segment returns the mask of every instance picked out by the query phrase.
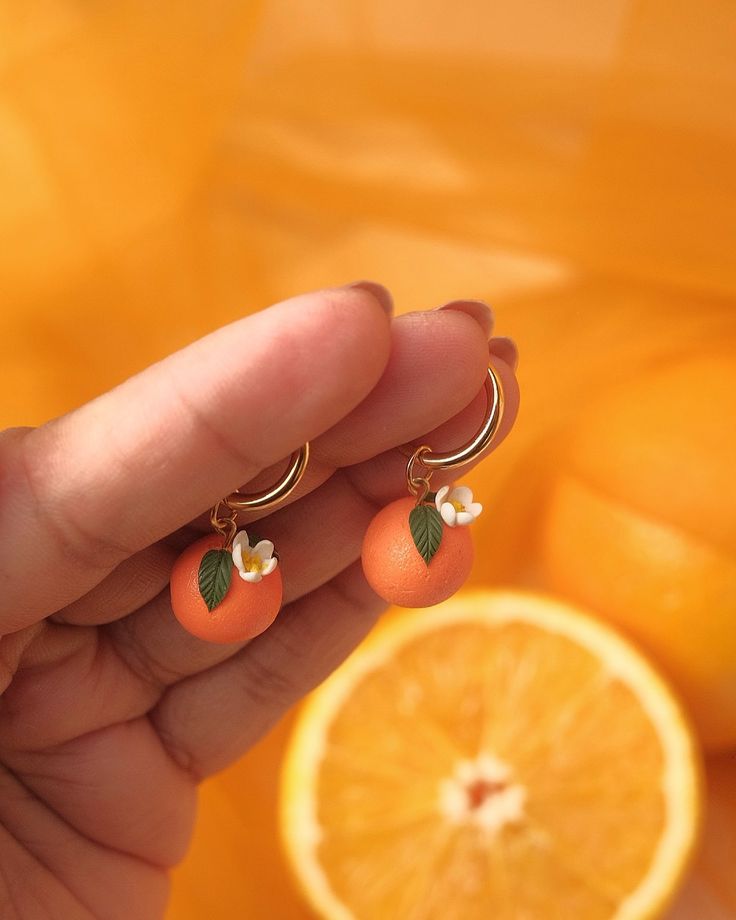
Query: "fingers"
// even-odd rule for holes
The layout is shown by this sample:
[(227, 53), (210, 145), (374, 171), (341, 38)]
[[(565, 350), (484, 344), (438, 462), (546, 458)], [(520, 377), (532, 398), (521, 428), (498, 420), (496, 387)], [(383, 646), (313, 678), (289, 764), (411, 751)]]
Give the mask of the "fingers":
[[(5, 696), (0, 717), (0, 748), (42, 751), (118, 723), (129, 722), (147, 713), (167, 688), (183, 678), (205, 670), (234, 655), (240, 646), (205, 643), (184, 631), (171, 612), (168, 589), (157, 596), (136, 613), (97, 629), (46, 623), (43, 635), (26, 651), (23, 662)], [(267, 535), (277, 540), (282, 556), (286, 604), (330, 581), (359, 557), (362, 537), (376, 509), (351, 486), (343, 470), (321, 488), (269, 519)], [(26, 714), (31, 711), (35, 714), (30, 724)]]
[(149, 716), (171, 756), (195, 778), (201, 778), (223, 768), (245, 752), (288, 708), (333, 671), (368, 632), (386, 604), (370, 590), (357, 562), (328, 584), (284, 609), (272, 627), (227, 661), (181, 682), (170, 689)]
[[(378, 508), (363, 497), (351, 484), (344, 471), (338, 471), (329, 481), (294, 505), (279, 512), (263, 522), (263, 536), (274, 541), (280, 552), (285, 605), (325, 584), (359, 558), (363, 536)], [(172, 614), (169, 595), (165, 590), (137, 612), (105, 627), (104, 634), (116, 651), (117, 664), (125, 662), (129, 671), (145, 679), (138, 681), (134, 697), (129, 693), (119, 693), (112, 705), (118, 718), (127, 718), (144, 711), (151, 703), (150, 693), (152, 685), (161, 690), (182, 678), (209, 668), (234, 655), (242, 645), (220, 645), (203, 642), (184, 631)], [(58, 714), (55, 704), (46, 704), (36, 723), (48, 733), (57, 722)], [(73, 706), (75, 713), (90, 709), (85, 703), (85, 683), (76, 683), (74, 691), (81, 699)], [(104, 717), (105, 712), (97, 710), (97, 718)], [(106, 676), (105, 686), (113, 679)]]
[[(405, 459), (397, 450), (390, 450), (362, 464), (339, 471), (320, 487), (259, 523), (261, 535), (273, 540), (280, 552), (286, 603), (317, 588), (359, 558), (363, 536), (370, 521), (380, 507), (405, 493)], [(181, 677), (201, 671), (235, 654), (238, 646), (218, 646), (202, 642), (184, 631), (171, 613), (168, 592), (163, 591), (138, 611), (106, 627), (105, 634), (130, 669), (149, 678), (142, 688), (143, 695), (121, 718), (143, 711), (150, 701), (151, 681), (163, 688)], [(486, 410), (485, 396), (481, 393), (465, 410), (426, 437), (440, 449), (462, 443), (476, 430)], [(518, 407), (518, 387), (510, 368), (494, 357), (493, 362), (506, 393), (505, 412), (498, 436), (502, 439), (512, 427)], [(449, 471), (435, 475), (433, 485), (438, 486), (451, 481), (458, 471)], [(117, 700), (120, 705), (131, 705), (127, 697), (118, 693)], [(397, 422), (396, 441), (402, 440), (401, 418)], [(82, 700), (73, 707), (77, 712), (85, 707)]]
[(489, 346), (491, 354), (501, 359), (514, 371), (517, 370), (519, 357), (517, 345), (513, 339), (499, 336), (492, 339)]
[[(139, 610), (97, 630), (50, 625), (32, 661), (27, 660), (6, 694), (0, 727), (0, 743), (11, 746), (22, 743), (42, 748), (103, 727), (113, 721), (130, 720), (147, 712), (167, 687), (185, 677), (203, 671), (234, 655), (240, 647), (207, 644), (186, 633), (173, 616), (167, 590), (162, 590)], [(364, 531), (380, 506), (405, 493), (405, 459), (394, 449), (354, 467), (340, 470), (319, 488), (260, 522), (261, 535), (273, 540), (281, 552), (286, 604), (319, 588), (359, 558)], [(484, 397), (427, 437), (434, 444), (461, 443), (477, 426), (486, 406)], [(493, 360), (509, 398), (504, 422), (507, 431), (512, 424), (518, 402), (516, 387), (510, 369)], [(84, 612), (80, 603), (72, 606), (76, 615), (93, 617), (94, 607)], [(451, 471), (433, 479), (433, 485), (450, 480)], [(60, 658), (63, 663), (63, 681), (53, 663)], [(24, 714), (32, 709), (36, 715), (30, 727)], [(105, 581), (97, 589), (98, 600), (104, 598)], [(158, 583), (151, 577), (150, 585), (158, 590)]]
[(196, 792), (190, 777), (168, 757), (147, 718), (139, 718), (111, 726), (41, 751), (5, 751), (3, 759), (29, 790), (82, 835), (100, 845), (113, 848), (157, 866), (170, 867), (182, 859), (190, 839), (195, 812)]
[[(107, 623), (118, 619), (138, 609), (167, 587), (173, 565), (180, 551), (166, 543), (158, 542), (142, 550), (125, 560), (89, 592), (74, 601), (53, 617), (53, 621), (79, 625)], [(197, 538), (192, 535), (190, 542)]]
[[(364, 534), (372, 518), (382, 506), (406, 493), (405, 458), (395, 449), (359, 465), (340, 470), (321, 486), (297, 502), (274, 513), (259, 523), (260, 535), (272, 540), (278, 548), (281, 556), (285, 603), (298, 599), (317, 589), (359, 559)], [(238, 646), (220, 646), (201, 642), (185, 632), (171, 613), (167, 591), (163, 592), (139, 611), (106, 627), (105, 631), (122, 659), (132, 668), (147, 674), (162, 687), (224, 661), (238, 651)], [(441, 446), (461, 443), (472, 434), (486, 410), (485, 397), (481, 394), (480, 405), (472, 405), (430, 435), (428, 440)], [(510, 367), (492, 359), (507, 394), (506, 413), (498, 434), (502, 437), (511, 429), (518, 407), (518, 387)], [(433, 487), (450, 482), (457, 471), (448, 471), (433, 477)], [(474, 464), (462, 468), (467, 472)]]
[[(96, 631), (56, 627), (48, 633), (64, 641), (65, 681), (59, 684), (53, 670), (41, 671), (38, 661), (30, 673), (20, 673), (6, 701), (4, 716), (0, 723), (0, 742), (11, 745), (23, 736), (29, 744), (29, 727), (23, 715), (32, 707), (35, 713), (32, 742), (39, 747), (103, 727), (113, 721), (132, 719), (147, 711), (167, 687), (184, 677), (205, 670), (235, 654), (239, 646), (220, 646), (202, 642), (184, 631), (171, 613), (168, 593), (165, 589), (136, 612), (104, 627), (95, 642)], [(286, 603), (320, 587), (359, 557), (363, 535), (378, 507), (405, 493), (405, 458), (393, 449), (356, 466), (339, 471), (324, 484), (294, 504), (281, 509), (258, 524), (263, 536), (273, 540), (281, 551)], [(486, 409), (482, 393), (469, 407), (426, 437), (440, 448), (461, 443), (473, 433)], [(493, 358), (507, 395), (506, 410), (500, 434), (511, 428), (518, 404), (518, 390), (510, 368)], [(49, 635), (42, 644), (48, 658), (54, 659)], [(441, 484), (454, 474), (449, 472), (435, 478), (432, 484)], [(72, 655), (71, 640), (77, 643)], [(401, 427), (395, 437), (401, 441)]]
[(446, 303), (436, 308), (439, 311), (448, 310), (464, 313), (471, 317), (478, 323), (485, 333), (487, 339), (491, 338), (495, 320), (493, 311), (489, 305), (483, 301), (466, 299), (462, 299)]
[[(484, 325), (454, 310), (405, 315), (395, 320), (391, 334), (391, 353), (381, 380), (362, 402), (340, 422), (313, 442), (310, 462), (304, 480), (288, 502), (291, 506), (330, 477), (336, 468), (360, 463), (413, 438), (422, 436), (465, 408), (480, 391), (488, 359)], [(84, 597), (64, 610), (59, 618), (71, 623), (103, 623), (119, 618), (156, 596), (165, 586), (175, 554), (165, 548), (150, 547), (128, 560)], [(258, 486), (269, 486), (281, 470), (273, 469), (258, 477)], [(473, 419), (467, 419), (459, 437), (466, 438), (472, 434)], [(240, 517), (244, 524), (264, 516), (262, 512)], [(209, 529), (209, 515), (204, 515), (201, 522), (204, 530)], [(396, 451), (396, 463), (404, 462)], [(446, 365), (440, 376), (436, 368)]]
[[(293, 504), (328, 479), (336, 467), (348, 467), (359, 470), (359, 464), (377, 459), (393, 495), (395, 484), (406, 481), (395, 473), (407, 463), (404, 454), (394, 449), (408, 442), (428, 442), (438, 451), (460, 446), (478, 431), (487, 410), (483, 381), (489, 362), (495, 367), (503, 386), (505, 407), (500, 425), (485, 456), (501, 444), (513, 426), (519, 407), (519, 388), (512, 368), (494, 353), (495, 338), (487, 344), (482, 334), (484, 323), (470, 322), (453, 311), (403, 315), (394, 322), (392, 352), (385, 373), (378, 385), (354, 411), (314, 443), (309, 467), (303, 481), (285, 504)], [(433, 483), (444, 484), (471, 467), (466, 466), (456, 471), (436, 473)], [(256, 512), (241, 516), (245, 525), (262, 517), (269, 512)], [(269, 471), (257, 481), (258, 486), (269, 484), (276, 471)], [(202, 518), (198, 523), (206, 530), (209, 526), (209, 519)]]
[(351, 466), (427, 433), (468, 406), (482, 387), (488, 359), (488, 347), (484, 325), (460, 311), (447, 310), (408, 314), (398, 318), (393, 322), (391, 354), (381, 379), (367, 397), (348, 415), (314, 442), (312, 455), (317, 461), (333, 468)]
[(389, 317), (373, 295), (359, 287), (303, 295), (226, 327), (152, 367), (84, 407), (35, 431), (13, 434), (0, 442), (4, 486), (0, 508), (0, 581), (4, 587), (0, 619), (0, 633), (18, 629), (81, 595), (125, 558), (177, 528), (244, 481), (329, 428), (361, 402), (380, 378), (390, 351)]
[[(3, 911), (7, 916), (28, 918), (49, 917), (119, 920), (133, 917), (137, 920), (153, 920), (164, 915), (169, 887), (167, 873), (143, 860), (97, 844), (79, 832), (38, 798), (10, 771), (2, 768), (0, 772), (0, 844), (3, 854)], [(5, 895), (6, 891), (18, 891), (14, 904), (9, 903)], [(30, 896), (30, 900), (23, 896), (24, 889)], [(16, 885), (22, 879), (23, 888)]]
[[(398, 450), (389, 450), (369, 461), (350, 468), (348, 472), (352, 483), (368, 501), (381, 506), (406, 493), (405, 458)], [(519, 388), (514, 373), (506, 363), (491, 355), (489, 360), (500, 378), (504, 393), (504, 412), (497, 431), (490, 446), (471, 463), (452, 470), (439, 470), (434, 473), (431, 482), (433, 489), (456, 481), (480, 463), (501, 445), (513, 427), (519, 410)], [(438, 451), (452, 449), (464, 443), (477, 432), (484, 418), (487, 408), (485, 392), (478, 392), (470, 404), (460, 413), (414, 441), (429, 444)]]
[[(302, 485), (287, 502), (294, 503), (326, 480), (335, 468), (345, 467), (370, 501), (384, 503), (401, 494), (405, 486), (406, 457), (397, 448), (408, 442), (429, 444), (438, 451), (456, 448), (470, 439), (479, 430), (488, 409), (483, 382), (488, 364), (493, 366), (501, 382), (504, 404), (502, 417), (490, 447), (470, 464), (450, 471), (437, 471), (432, 481), (434, 487), (451, 482), (471, 469), (501, 445), (512, 429), (519, 411), (520, 393), (515, 373), (505, 358), (495, 355), (495, 339), (486, 345), (478, 335), (478, 327), (462, 319), (431, 312), (410, 329), (402, 328), (401, 320), (414, 320), (413, 314), (396, 319), (395, 345), (384, 376), (367, 398), (353, 412), (315, 442), (309, 471)], [(453, 371), (438, 376), (436, 368), (446, 357), (445, 344), (453, 339), (462, 361), (446, 361)], [(244, 520), (257, 520), (261, 515), (255, 512)], [(505, 356), (513, 360), (515, 356), (502, 346)], [(403, 395), (398, 401), (394, 396), (398, 391)]]

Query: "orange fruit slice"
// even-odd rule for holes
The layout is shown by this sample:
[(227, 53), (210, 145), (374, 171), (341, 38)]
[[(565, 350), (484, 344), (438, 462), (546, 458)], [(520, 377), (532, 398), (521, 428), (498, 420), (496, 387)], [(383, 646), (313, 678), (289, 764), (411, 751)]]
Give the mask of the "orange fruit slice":
[(451, 920), (637, 920), (657, 916), (677, 887), (696, 839), (700, 797), (699, 762), (689, 729), (669, 689), (642, 656), (610, 628), (546, 596), (523, 593), (483, 591), (463, 594), (420, 617), (404, 613), (391, 618), (306, 701), (285, 758), (281, 792), (281, 825), (288, 855), (305, 894), (320, 916), (334, 920), (382, 920), (412, 918)]
[(414, 498), (407, 497), (395, 501), (383, 508), (372, 520), (364, 537), (361, 560), (366, 579), (375, 592), (389, 603), (407, 607), (428, 607), (446, 600), (462, 587), (469, 575), (473, 564), (473, 545), (468, 526), (443, 527), (440, 546), (429, 562), (425, 562), (413, 539), (408, 518), (416, 503)]

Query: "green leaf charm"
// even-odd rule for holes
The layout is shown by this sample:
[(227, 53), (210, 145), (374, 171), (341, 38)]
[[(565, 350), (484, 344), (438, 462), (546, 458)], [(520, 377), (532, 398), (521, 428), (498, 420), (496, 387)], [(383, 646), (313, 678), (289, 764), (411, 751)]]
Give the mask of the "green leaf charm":
[(230, 586), (233, 566), (233, 561), (231, 552), (227, 550), (220, 550), (214, 549), (205, 553), (200, 564), (198, 576), (199, 589), (209, 611), (214, 610), (221, 602), (225, 596)]
[(409, 515), (409, 523), (412, 536), (418, 551), (428, 565), (439, 548), (442, 539), (443, 525), (442, 517), (434, 505), (421, 504), (412, 509)]

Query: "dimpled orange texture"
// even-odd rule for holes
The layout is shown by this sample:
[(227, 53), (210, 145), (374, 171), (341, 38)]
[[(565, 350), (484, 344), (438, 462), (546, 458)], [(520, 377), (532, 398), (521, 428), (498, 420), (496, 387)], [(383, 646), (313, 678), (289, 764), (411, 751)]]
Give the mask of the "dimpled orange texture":
[(364, 538), (362, 553), (362, 563), (365, 577), (375, 592), (390, 603), (405, 607), (427, 607), (437, 604), (453, 595), (467, 581), (473, 562), (473, 543), (468, 528), (444, 526), (440, 547), (427, 565), (415, 545), (409, 525), (409, 515), (416, 502), (413, 498), (407, 497), (396, 501), (382, 509), (371, 522)]
[(213, 643), (224, 644), (248, 640), (263, 632), (274, 620), (281, 606), (283, 593), (282, 577), (278, 567), (258, 583), (245, 582), (234, 567), (230, 587), (220, 604), (214, 610), (209, 611), (199, 591), (198, 574), (201, 561), (207, 550), (223, 548), (222, 538), (216, 534), (211, 534), (193, 543), (178, 557), (171, 574), (170, 585), (172, 609), (177, 619), (188, 632), (197, 637)]

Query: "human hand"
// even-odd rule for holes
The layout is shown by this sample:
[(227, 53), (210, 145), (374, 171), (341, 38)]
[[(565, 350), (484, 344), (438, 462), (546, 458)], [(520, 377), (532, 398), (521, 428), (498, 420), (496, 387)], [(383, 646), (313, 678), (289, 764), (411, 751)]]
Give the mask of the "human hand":
[[(359, 562), (362, 535), (378, 508), (405, 493), (404, 458), (396, 446), (425, 439), (439, 449), (463, 442), (475, 429), (485, 407), (482, 385), (489, 354), (490, 317), (475, 303), (390, 320), (383, 289), (361, 284), (300, 296), (217, 331), (79, 409), (36, 429), (12, 429), (0, 435), (0, 897), (3, 918), (157, 919), (164, 912), (168, 869), (183, 857), (192, 830), (197, 781), (238, 758), (293, 703), (325, 677), (366, 634), (385, 605), (366, 585)], [(206, 509), (235, 488), (251, 489), (278, 479), (286, 457), (308, 439), (313, 447), (306, 475), (287, 503), (262, 518), (258, 532), (277, 543), (284, 582), (284, 607), (270, 629), (246, 645), (208, 645), (185, 632), (171, 615), (167, 579), (176, 554), (209, 527)], [(504, 385), (506, 409), (494, 446), (509, 432), (518, 407), (514, 349), (507, 340), (491, 340), (490, 358)], [(438, 473), (432, 485), (450, 481)], [(259, 515), (243, 515), (244, 527)]]

